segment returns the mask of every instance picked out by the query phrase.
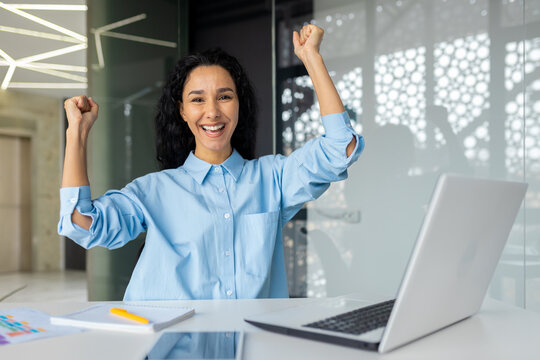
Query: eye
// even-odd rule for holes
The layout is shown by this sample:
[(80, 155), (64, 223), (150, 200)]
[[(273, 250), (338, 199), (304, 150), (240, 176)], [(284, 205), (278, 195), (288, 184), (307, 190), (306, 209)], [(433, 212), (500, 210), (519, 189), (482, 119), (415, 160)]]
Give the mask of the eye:
[(228, 95), (223, 95), (219, 97), (219, 100), (228, 100), (232, 99), (232, 96)]
[(196, 98), (192, 98), (191, 101), (192, 102), (199, 103), (204, 101), (203, 98), (199, 97), (194, 97)]

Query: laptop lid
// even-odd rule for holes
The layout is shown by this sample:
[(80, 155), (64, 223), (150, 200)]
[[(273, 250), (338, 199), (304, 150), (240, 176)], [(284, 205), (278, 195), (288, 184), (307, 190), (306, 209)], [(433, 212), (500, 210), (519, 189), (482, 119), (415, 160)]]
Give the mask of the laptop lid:
[(349, 296), (327, 299), (315, 299), (308, 304), (252, 316), (244, 320), (250, 323), (267, 330), (305, 338), (382, 352), (386, 352), (459, 321), (477, 312), (480, 307), (528, 186), (523, 183), (469, 178), (455, 175), (442, 175), (434, 189), (431, 201), (418, 236), (386, 327), (357, 335), (341, 332), (311, 328), (306, 326), (310, 322), (325, 319), (373, 304), (373, 302), (360, 301), (362, 297)]
[(442, 175), (438, 182), (399, 290), (396, 301), (379, 346), (379, 352), (386, 352), (470, 316), (479, 310), (493, 274), (520, 207), (527, 188), (525, 183), (470, 178), (454, 175)]

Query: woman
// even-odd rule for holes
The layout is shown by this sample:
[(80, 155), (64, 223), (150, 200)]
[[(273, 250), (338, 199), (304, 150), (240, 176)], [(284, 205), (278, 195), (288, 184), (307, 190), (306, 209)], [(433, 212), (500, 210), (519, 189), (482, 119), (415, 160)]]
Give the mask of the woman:
[(326, 135), (310, 141), (287, 157), (276, 155), (250, 160), (253, 156), (255, 125), (254, 96), (244, 71), (234, 58), (220, 51), (211, 51), (186, 57), (180, 60), (163, 91), (156, 120), (158, 160), (164, 170), (136, 179), (120, 191), (112, 190), (92, 202), (86, 168), (86, 139), (98, 112), (98, 105), (91, 99), (84, 96), (68, 99), (65, 104), (69, 125), (66, 134), (66, 151), (62, 185), (59, 233), (69, 237), (85, 248), (100, 246), (114, 249), (122, 246), (142, 232), (147, 231), (145, 247), (135, 268), (123, 300), (143, 300), (288, 297), (281, 228), (306, 202), (318, 198), (328, 187), (330, 182), (345, 179), (347, 167), (357, 159), (363, 147), (363, 139), (352, 130), (348, 117), (319, 53), (324, 30), (309, 24), (292, 35), (295, 53), (306, 66), (317, 94)]

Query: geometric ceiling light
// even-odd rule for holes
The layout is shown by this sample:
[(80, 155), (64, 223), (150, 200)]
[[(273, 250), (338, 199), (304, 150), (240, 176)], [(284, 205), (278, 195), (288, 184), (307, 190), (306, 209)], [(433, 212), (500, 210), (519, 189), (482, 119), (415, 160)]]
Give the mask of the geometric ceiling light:
[[(59, 64), (40, 62), (39, 61), (70, 53), (81, 51), (87, 48), (87, 37), (83, 35), (21, 10), (58, 11), (86, 11), (87, 7), (82, 5), (36, 4), (7, 4), (0, 1), (0, 8), (52, 30), (56, 33), (51, 33), (6, 26), (0, 26), (0, 31), (32, 37), (51, 39), (76, 44), (16, 59), (0, 48), (0, 66), (9, 66), (8, 70), (1, 84), (1, 89), (14, 88), (34, 88), (83, 89), (87, 88), (87, 81), (86, 76), (77, 75), (70, 72), (86, 73), (87, 68), (83, 66), (77, 66), (66, 64)], [(51, 82), (46, 83), (26, 82), (10, 82), (17, 67), (63, 79), (75, 81), (67, 83)]]
[(68, 36), (60, 35), (44, 32), (35, 31), (26, 29), (12, 27), (4, 26), (0, 25), (0, 31), (13, 33), (23, 35), (31, 36), (41, 38), (63, 41), (68, 42), (79, 43), (80, 41), (72, 37)]
[(10, 4), (5, 4), (0, 1), (0, 7), (12, 12), (18, 15), (26, 18), (37, 23), (45, 26), (64, 34), (72, 37), (82, 42), (86, 42), (87, 38), (84, 36), (75, 32), (33, 15), (23, 11), (19, 10), (17, 7)]
[(138, 15), (115, 22), (89, 31), (94, 34), (98, 59), (98, 64), (99, 68), (104, 68), (105, 64), (102, 46), (101, 43), (101, 36), (112, 37), (125, 40), (150, 44), (158, 46), (170, 47), (174, 48), (178, 45), (174, 42), (164, 41), (150, 38), (109, 31), (129, 24), (146, 19), (146, 14), (143, 13)]
[(38, 10), (46, 10), (67, 11), (87, 11), (87, 5), (72, 5), (50, 4), (9, 4), (10, 7), (15, 9)]
[[(22, 36), (27, 39), (38, 38), (58, 41), (70, 44), (64, 47), (52, 49), (48, 51), (17, 58), (7, 49), (0, 49), (0, 66), (8, 68), (2, 80), (0, 76), (0, 89), (14, 88), (55, 89), (87, 89), (86, 67), (69, 64), (61, 64), (43, 60), (49, 59), (65, 54), (78, 52), (87, 49), (87, 37), (74, 31), (29, 13), (25, 10), (48, 12), (87, 12), (87, 5), (35, 4), (13, 4), (0, 1), (0, 16), (2, 11), (7, 11), (31, 22), (46, 27), (47, 31), (37, 31), (33, 29), (27, 29), (25, 25), (8, 26), (4, 23), (0, 27), (0, 33), (8, 33)], [(95, 37), (99, 68), (103, 68), (105, 64), (101, 42), (103, 36), (160, 46), (176, 48), (177, 43), (111, 31), (123, 26), (146, 19), (146, 13), (128, 18), (91, 30)], [(55, 81), (51, 82), (16, 82), (12, 81), (17, 68), (48, 75)], [(26, 46), (24, 50), (32, 50), (33, 46)], [(72, 82), (59, 82), (55, 80), (69, 80)], [(18, 47), (23, 46), (17, 42)], [(56, 19), (60, 21), (61, 16)]]

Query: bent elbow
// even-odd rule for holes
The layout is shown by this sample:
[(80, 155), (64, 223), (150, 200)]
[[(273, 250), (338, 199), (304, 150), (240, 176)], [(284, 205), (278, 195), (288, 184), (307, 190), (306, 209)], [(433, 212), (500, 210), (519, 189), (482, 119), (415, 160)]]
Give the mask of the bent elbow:
[(348, 158), (353, 152), (356, 147), (357, 139), (356, 141), (356, 136), (353, 135), (351, 140), (346, 149), (346, 157)]
[(75, 208), (71, 216), (71, 222), (75, 224), (86, 230), (89, 230), (92, 224), (93, 220), (90, 216), (83, 215), (79, 213)]

